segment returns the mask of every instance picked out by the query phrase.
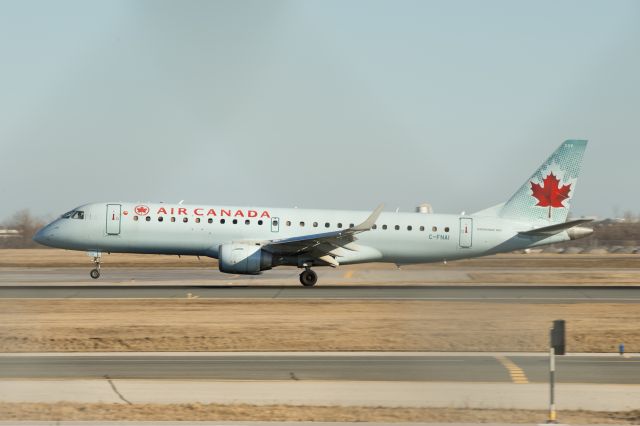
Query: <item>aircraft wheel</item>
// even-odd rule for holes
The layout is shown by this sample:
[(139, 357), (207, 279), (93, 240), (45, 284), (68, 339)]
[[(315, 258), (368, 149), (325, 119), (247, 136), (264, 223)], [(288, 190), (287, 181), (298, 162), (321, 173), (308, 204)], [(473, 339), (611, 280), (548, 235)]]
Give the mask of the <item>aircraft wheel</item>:
[(300, 281), (302, 285), (306, 287), (310, 287), (314, 286), (317, 282), (317, 274), (313, 271), (311, 269), (307, 269), (300, 274)]
[(90, 272), (90, 274), (91, 278), (96, 279), (98, 279), (100, 276), (100, 271), (97, 269), (92, 269)]

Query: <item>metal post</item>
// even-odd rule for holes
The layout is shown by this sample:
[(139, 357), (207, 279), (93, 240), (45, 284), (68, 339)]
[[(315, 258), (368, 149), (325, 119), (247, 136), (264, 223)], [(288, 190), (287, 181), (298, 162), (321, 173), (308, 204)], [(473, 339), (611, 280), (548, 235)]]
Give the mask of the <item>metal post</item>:
[(555, 349), (552, 345), (550, 348), (550, 398), (549, 415), (548, 424), (557, 424), (555, 401)]

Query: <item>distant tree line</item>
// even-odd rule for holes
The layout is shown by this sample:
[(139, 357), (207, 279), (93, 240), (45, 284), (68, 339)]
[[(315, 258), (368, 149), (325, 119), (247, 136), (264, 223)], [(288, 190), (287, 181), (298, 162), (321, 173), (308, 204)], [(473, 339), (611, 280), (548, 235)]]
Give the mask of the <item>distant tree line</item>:
[[(630, 220), (626, 217), (624, 221), (618, 221), (606, 220), (595, 223), (589, 227), (594, 228), (594, 233), (590, 236), (586, 238), (564, 243), (568, 246), (582, 247), (587, 248), (596, 248), (601, 247), (603, 248), (621, 246), (619, 247), (640, 247), (640, 223), (636, 220)], [(583, 226), (590, 226), (588, 224)]]
[(34, 217), (26, 208), (15, 213), (12, 217), (0, 225), (0, 229), (15, 230), (19, 232), (14, 235), (8, 235), (0, 236), (0, 248), (43, 248), (44, 246), (35, 243), (32, 239), (36, 232), (46, 224), (43, 219)]

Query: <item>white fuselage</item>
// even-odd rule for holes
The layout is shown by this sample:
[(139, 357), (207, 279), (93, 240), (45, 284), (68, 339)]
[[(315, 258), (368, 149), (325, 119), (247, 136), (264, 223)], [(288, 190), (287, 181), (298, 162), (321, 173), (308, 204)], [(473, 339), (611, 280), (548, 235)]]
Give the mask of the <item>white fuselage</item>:
[[(83, 214), (55, 220), (36, 235), (36, 241), (53, 247), (94, 252), (116, 252), (207, 256), (217, 259), (220, 245), (242, 241), (266, 242), (345, 229), (363, 222), (370, 212), (362, 211), (295, 209), (285, 208), (253, 208), (241, 207), (114, 202), (88, 204), (73, 210)], [(339, 264), (348, 264), (370, 262), (387, 262), (399, 264), (421, 263), (481, 256), (569, 240), (567, 231), (548, 237), (519, 235), (518, 232), (546, 225), (542, 223), (524, 223), (480, 214), (463, 216), (417, 213), (381, 213), (373, 229), (358, 234), (356, 241), (344, 247), (336, 247), (335, 258)], [(289, 260), (280, 264), (299, 264), (299, 261)]]

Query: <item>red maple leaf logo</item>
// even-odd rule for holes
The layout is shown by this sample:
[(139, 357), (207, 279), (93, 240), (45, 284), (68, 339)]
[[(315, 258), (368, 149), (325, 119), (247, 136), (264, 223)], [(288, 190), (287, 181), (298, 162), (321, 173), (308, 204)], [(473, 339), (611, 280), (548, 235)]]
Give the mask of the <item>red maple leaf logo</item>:
[(569, 193), (571, 189), (571, 184), (566, 185), (559, 187), (560, 182), (554, 174), (552, 172), (543, 179), (543, 186), (537, 183), (531, 182), (532, 195), (538, 200), (537, 206), (544, 207), (549, 207), (549, 219), (551, 216), (551, 208), (565, 207), (562, 202), (569, 197)]
[(147, 206), (143, 205), (139, 205), (134, 208), (136, 214), (141, 215), (145, 215), (149, 213), (149, 209)]

